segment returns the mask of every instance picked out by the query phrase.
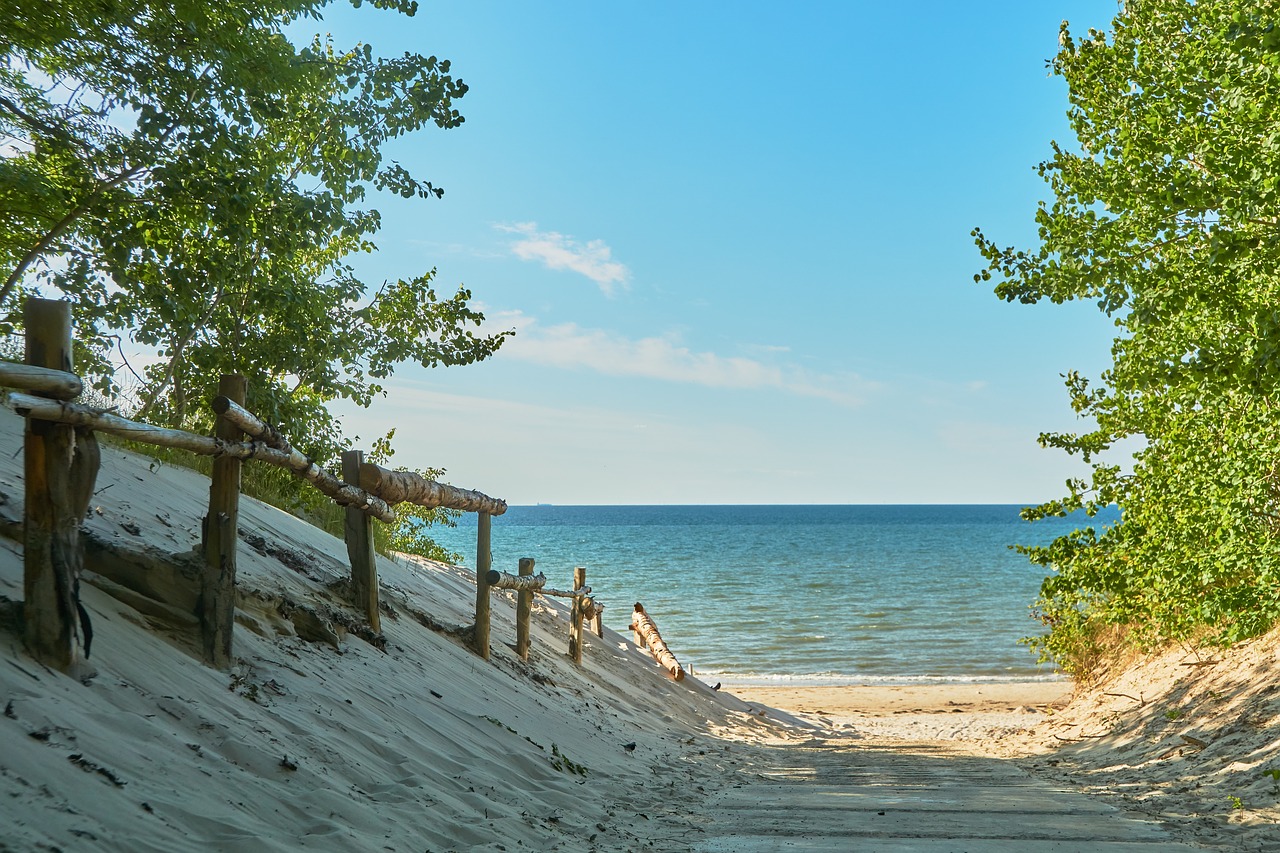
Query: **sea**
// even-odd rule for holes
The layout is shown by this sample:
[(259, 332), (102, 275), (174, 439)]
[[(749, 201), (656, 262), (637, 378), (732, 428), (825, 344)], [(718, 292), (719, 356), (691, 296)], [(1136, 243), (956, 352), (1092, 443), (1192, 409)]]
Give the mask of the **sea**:
[[(1117, 523), (1118, 511), (1029, 522), (1020, 519), (1020, 505), (620, 506), (513, 506), (491, 521), (492, 567), (516, 574), (519, 557), (532, 557), (552, 588), (570, 589), (574, 566), (584, 566), (595, 599), (605, 604), (604, 623), (625, 633), (634, 604), (641, 601), (677, 658), (704, 681), (746, 685), (798, 684), (823, 685), (1049, 680), (1061, 677), (1019, 640), (1043, 632), (1031, 609), (1046, 570), (1030, 563), (1010, 546), (1042, 544), (1073, 529)], [(473, 568), (476, 554), (476, 514), (465, 514), (456, 528), (432, 527), (430, 535)]]

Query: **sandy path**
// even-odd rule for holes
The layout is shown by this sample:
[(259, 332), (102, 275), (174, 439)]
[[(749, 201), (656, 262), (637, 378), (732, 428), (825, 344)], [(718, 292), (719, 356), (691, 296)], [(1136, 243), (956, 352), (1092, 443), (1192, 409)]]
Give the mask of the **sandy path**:
[(1044, 853), (1070, 851), (1097, 853), (1187, 853), (1199, 849), (1174, 841), (1158, 823), (1126, 816), (1113, 806), (1031, 775), (1010, 761), (968, 755), (932, 746), (869, 747), (860, 741), (834, 740), (819, 744), (756, 751), (755, 782), (725, 789), (708, 804), (706, 824), (691, 849), (700, 853), (750, 853), (791, 849), (814, 853), (902, 851), (984, 851), (988, 853)]
[(708, 803), (693, 850), (711, 853), (795, 849), (819, 853), (839, 851), (935, 851), (980, 850), (998, 853), (1086, 850), (1101, 853), (1170, 853), (1203, 849), (1180, 842), (1156, 821), (1124, 812), (1115, 805), (1080, 793), (1074, 786), (1029, 772), (1023, 763), (993, 756), (997, 740), (1006, 742), (1060, 710), (1072, 689), (1068, 682), (1031, 683), (832, 687), (742, 687), (729, 690), (769, 714), (785, 710), (810, 721), (822, 735), (803, 745), (759, 745), (749, 752), (745, 785), (726, 788)]

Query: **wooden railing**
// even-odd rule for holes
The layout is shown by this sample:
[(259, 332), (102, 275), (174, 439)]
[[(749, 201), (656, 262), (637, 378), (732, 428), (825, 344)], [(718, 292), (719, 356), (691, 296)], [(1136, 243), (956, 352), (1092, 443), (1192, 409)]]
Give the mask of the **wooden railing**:
[(478, 601), (476, 612), (476, 633), (488, 636), (489, 626), (488, 589), (514, 590), (517, 594), (516, 613), (516, 652), (523, 661), (528, 659), (530, 636), (529, 628), (534, 594), (572, 599), (570, 618), (569, 655), (575, 664), (582, 664), (582, 639), (583, 623), (590, 623), (599, 637), (603, 638), (602, 614), (604, 606), (591, 598), (591, 588), (585, 584), (585, 567), (575, 567), (573, 578), (573, 589), (565, 591), (546, 587), (545, 574), (533, 574), (535, 558), (525, 557), (518, 560), (518, 575), (513, 575), (495, 570), (486, 571), (484, 579), (485, 588), (484, 601)]
[(127, 439), (213, 457), (209, 510), (204, 520), (201, 549), (204, 559), (196, 596), (204, 657), (212, 666), (229, 666), (234, 612), (240, 466), (246, 459), (281, 466), (347, 508), (346, 538), (352, 565), (353, 602), (374, 632), (379, 631), (378, 585), (372, 533), (372, 520), (395, 521), (394, 504), (404, 502), (479, 512), (486, 544), (490, 518), (506, 511), (506, 502), (483, 494), (435, 482), (411, 473), (392, 471), (364, 462), (359, 450), (345, 453), (341, 480), (292, 447), (284, 435), (245, 409), (246, 385), (243, 376), (222, 376), (214, 409), (218, 417), (214, 437), (159, 427), (72, 402), (84, 385), (73, 371), (70, 308), (66, 302), (31, 298), (25, 307), (26, 364), (0, 363), (0, 385), (22, 390), (8, 394), (7, 404), (28, 421), (24, 439), (26, 496), (22, 533), (24, 541), (24, 641), (34, 657), (51, 666), (71, 673), (89, 652), (91, 628), (78, 596), (84, 554), (79, 535), (96, 479), (100, 457), (95, 432), (104, 432)]
[[(0, 386), (22, 390), (8, 393), (7, 404), (28, 420), (24, 438), (26, 497), (21, 534), (24, 541), (24, 641), (32, 655), (47, 665), (73, 674), (89, 655), (92, 627), (79, 599), (79, 583), (85, 555), (79, 528), (87, 513), (101, 459), (95, 433), (104, 432), (130, 440), (213, 457), (208, 514), (203, 519), (200, 568), (193, 588), (180, 590), (181, 611), (195, 608), (204, 660), (222, 669), (232, 662), (241, 464), (252, 459), (286, 469), (347, 509), (344, 530), (351, 570), (351, 602), (375, 633), (380, 632), (379, 592), (372, 522), (394, 522), (394, 504), (404, 503), (477, 512), (476, 604), (472, 646), (482, 658), (490, 658), (490, 589), (516, 590), (516, 652), (528, 660), (533, 594), (570, 598), (569, 655), (575, 664), (582, 663), (584, 622), (603, 638), (602, 605), (592, 597), (583, 566), (574, 569), (571, 590), (547, 589), (545, 575), (533, 575), (534, 558), (521, 558), (516, 576), (491, 569), (491, 519), (506, 512), (507, 503), (484, 494), (432, 481), (410, 472), (388, 470), (364, 461), (362, 450), (345, 451), (339, 478), (294, 448), (285, 435), (244, 408), (247, 389), (242, 375), (224, 375), (212, 407), (217, 417), (214, 437), (155, 426), (73, 402), (84, 385), (73, 371), (70, 308), (66, 302), (31, 298), (25, 306), (26, 364), (0, 362)], [(179, 555), (164, 555), (152, 548), (122, 556), (113, 545), (91, 541), (94, 558), (118, 576), (130, 565), (136, 593), (153, 596), (159, 587), (183, 585)], [(638, 603), (632, 625), (638, 646), (648, 649), (677, 681), (685, 674)], [(139, 580), (137, 573), (166, 576)]]

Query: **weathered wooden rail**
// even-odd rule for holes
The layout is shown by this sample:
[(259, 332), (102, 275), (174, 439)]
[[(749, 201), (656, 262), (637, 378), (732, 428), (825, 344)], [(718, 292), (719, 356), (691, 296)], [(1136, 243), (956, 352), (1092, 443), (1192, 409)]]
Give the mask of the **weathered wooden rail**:
[(7, 404), (17, 413), (29, 419), (66, 424), (111, 434), (137, 442), (186, 451), (194, 454), (240, 461), (254, 459), (286, 469), (296, 476), (307, 481), (340, 505), (352, 506), (385, 522), (395, 521), (395, 515), (389, 503), (377, 496), (340, 480), (296, 451), (282, 451), (263, 441), (241, 441), (224, 437), (231, 433), (211, 437), (174, 429), (157, 427), (86, 406), (19, 393), (10, 393)]

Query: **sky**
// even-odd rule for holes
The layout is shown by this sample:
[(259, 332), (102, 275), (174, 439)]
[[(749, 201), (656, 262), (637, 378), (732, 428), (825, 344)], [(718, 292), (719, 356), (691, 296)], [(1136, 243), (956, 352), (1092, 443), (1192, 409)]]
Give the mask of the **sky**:
[(1006, 304), (972, 278), (984, 265), (969, 234), (976, 225), (1002, 245), (1035, 246), (1034, 209), (1049, 190), (1034, 170), (1056, 140), (1071, 144), (1066, 86), (1047, 72), (1063, 18), (1076, 30), (1109, 27), (1116, 0), (727, 3), (474, 2), (446, 4), (425, 0), (415, 18), (338, 4), (302, 29), (331, 33), (339, 48), (363, 41), (385, 56), (411, 51), (448, 58), (471, 90), (457, 105), (467, 120), (453, 131), (433, 128), (397, 141), (387, 154), (446, 191), (442, 200), (377, 199), (383, 218), (379, 253), (357, 262), (372, 283), (436, 270), (438, 292), (468, 287), (491, 329), (517, 332), (492, 359), (474, 366), (432, 369), (403, 365), (371, 409), (337, 408), (364, 446), (395, 426), (396, 466), (446, 468), (442, 480), (521, 504), (710, 504), (1037, 503), (1060, 495), (1080, 464), (1036, 443), (1041, 431), (1086, 429), (1070, 411), (1060, 374), (1073, 369), (1094, 377), (1108, 365), (1113, 323), (1093, 305)]

